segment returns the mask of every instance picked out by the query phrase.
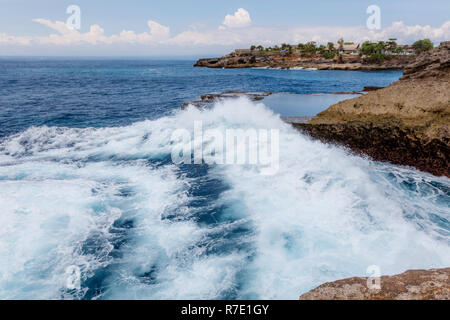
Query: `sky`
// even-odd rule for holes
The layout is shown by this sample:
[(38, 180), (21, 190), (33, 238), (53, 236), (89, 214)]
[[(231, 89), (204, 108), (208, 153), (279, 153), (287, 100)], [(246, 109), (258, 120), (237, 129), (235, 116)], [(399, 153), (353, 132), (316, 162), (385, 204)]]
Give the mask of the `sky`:
[[(253, 44), (267, 46), (284, 42), (294, 44), (313, 40), (319, 43), (335, 42), (342, 37), (347, 41), (385, 40), (396, 37), (400, 43), (411, 43), (417, 39), (430, 38), (435, 44), (450, 39), (450, 0), (397, 0), (393, 1), (377, 0), (321, 0), (309, 1), (295, 0), (260, 1), (168, 0), (114, 0), (0, 0), (0, 56), (94, 56), (193, 57), (222, 55), (236, 48), (246, 48)], [(367, 22), (374, 12), (367, 13), (367, 8), (374, 4), (380, 8), (380, 29), (368, 29)], [(79, 19), (68, 19), (76, 12), (67, 13), (67, 7), (77, 5), (80, 11)]]

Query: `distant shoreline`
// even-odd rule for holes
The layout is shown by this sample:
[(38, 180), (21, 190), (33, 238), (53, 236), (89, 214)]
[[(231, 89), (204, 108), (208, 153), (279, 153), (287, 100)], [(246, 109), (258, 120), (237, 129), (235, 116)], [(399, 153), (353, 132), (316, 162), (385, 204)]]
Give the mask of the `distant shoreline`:
[(207, 58), (199, 59), (194, 65), (194, 67), (221, 68), (258, 68), (291, 69), (295, 68), (323, 70), (359, 70), (363, 71), (382, 70), (401, 70), (410, 62), (416, 57), (414, 56), (395, 56), (388, 60), (377, 63), (366, 63), (363, 58), (358, 55), (344, 55), (339, 59), (326, 59), (320, 55), (307, 55), (307, 56), (289, 53), (262, 53), (258, 51), (243, 51), (237, 50), (229, 54), (218, 58)]

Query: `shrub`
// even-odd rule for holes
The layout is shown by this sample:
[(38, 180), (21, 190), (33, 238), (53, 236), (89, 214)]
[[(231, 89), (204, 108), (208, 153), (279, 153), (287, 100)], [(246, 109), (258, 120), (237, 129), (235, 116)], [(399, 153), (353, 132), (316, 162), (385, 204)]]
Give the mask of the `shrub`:
[(366, 61), (373, 63), (381, 63), (385, 61), (386, 60), (386, 56), (384, 54), (378, 53), (373, 53), (365, 59), (368, 60)]
[(330, 51), (329, 52), (325, 52), (321, 55), (326, 59), (333, 59), (336, 55), (334, 51)]
[(425, 39), (416, 41), (413, 45), (412, 45), (415, 50), (419, 52), (423, 52), (426, 51), (431, 50), (435, 47), (434, 46), (430, 39)]

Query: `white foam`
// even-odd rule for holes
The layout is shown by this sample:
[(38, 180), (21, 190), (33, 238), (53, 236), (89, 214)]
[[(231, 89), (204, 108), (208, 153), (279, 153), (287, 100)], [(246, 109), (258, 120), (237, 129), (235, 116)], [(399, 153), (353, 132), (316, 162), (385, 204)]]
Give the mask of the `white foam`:
[[(218, 103), (213, 110), (201, 112), (193, 107), (153, 121), (143, 121), (126, 127), (76, 129), (45, 127), (34, 127), (0, 142), (0, 226), (0, 298), (80, 298), (86, 293), (86, 286), (74, 293), (64, 290), (67, 266), (80, 265), (83, 281), (107, 267), (109, 272), (102, 284), (105, 290), (98, 298), (154, 299), (199, 298), (224, 298), (227, 292), (235, 292), (237, 298), (276, 298), (297, 299), (301, 293), (324, 282), (350, 276), (363, 275), (368, 265), (379, 265), (383, 274), (397, 273), (412, 268), (447, 267), (450, 262), (449, 237), (445, 229), (429, 219), (430, 212), (449, 221), (448, 196), (430, 184), (431, 180), (449, 187), (449, 179), (433, 177), (415, 170), (377, 163), (347, 154), (344, 150), (313, 141), (295, 131), (261, 103), (253, 103), (242, 98)], [(193, 131), (194, 121), (202, 121), (204, 129), (263, 128), (280, 129), (280, 171), (274, 176), (261, 176), (257, 166), (215, 166), (207, 176), (221, 180), (231, 186), (216, 202), (204, 204), (209, 208), (226, 205), (228, 220), (211, 225), (195, 223), (198, 212), (187, 206), (192, 197), (186, 190), (200, 182), (181, 174), (175, 165), (154, 166), (147, 161), (167, 157), (171, 151), (170, 138), (173, 131), (182, 128)], [(224, 252), (206, 253), (205, 244), (219, 244), (224, 240), (211, 235), (231, 233), (235, 225), (252, 226), (252, 233), (239, 236), (234, 248)], [(119, 250), (119, 256), (110, 255), (116, 235), (111, 232), (111, 226), (118, 220), (133, 220), (133, 227), (127, 231), (127, 240)], [(401, 183), (411, 180), (417, 184), (418, 190), (407, 190)], [(84, 247), (94, 238), (99, 247), (93, 252)], [(164, 219), (175, 212), (181, 219)]]

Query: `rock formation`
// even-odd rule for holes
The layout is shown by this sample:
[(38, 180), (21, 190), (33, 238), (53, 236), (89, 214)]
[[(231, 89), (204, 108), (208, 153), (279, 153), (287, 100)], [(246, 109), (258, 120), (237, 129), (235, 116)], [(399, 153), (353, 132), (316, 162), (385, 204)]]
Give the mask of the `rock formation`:
[(388, 276), (382, 276), (379, 283), (381, 289), (369, 288), (366, 277), (355, 277), (326, 283), (300, 296), (300, 300), (450, 300), (450, 268), (444, 269), (418, 270), (410, 270), (398, 275)]
[(358, 55), (346, 55), (342, 56), (342, 62), (336, 58), (332, 59), (326, 59), (320, 55), (305, 55), (273, 52), (269, 53), (261, 53), (258, 51), (249, 51), (241, 52), (237, 51), (219, 58), (212, 58), (200, 59), (193, 65), (197, 67), (222, 68), (256, 68), (260, 67), (289, 69), (290, 68), (312, 68), (320, 70), (376, 70), (401, 69), (414, 57), (410, 56), (399, 56), (390, 60), (387, 60), (381, 63), (367, 63)]
[(359, 153), (367, 154), (375, 160), (386, 161), (396, 164), (412, 166), (439, 176), (442, 175), (450, 177), (450, 55), (450, 42), (443, 42), (440, 46), (429, 52), (422, 54), (404, 68), (404, 77), (387, 87), (370, 92), (360, 97), (340, 102), (330, 107), (313, 118), (307, 123), (294, 124), (295, 127), (312, 136), (327, 142), (336, 142), (344, 145)]
[(200, 100), (189, 101), (182, 104), (181, 109), (185, 109), (187, 106), (192, 105), (200, 109), (202, 109), (213, 106), (211, 104), (228, 99), (234, 99), (242, 97), (246, 97), (251, 101), (259, 101), (274, 93), (271, 92), (251, 92), (253, 93), (242, 91), (226, 91), (219, 93), (213, 93), (205, 94), (201, 95)]

